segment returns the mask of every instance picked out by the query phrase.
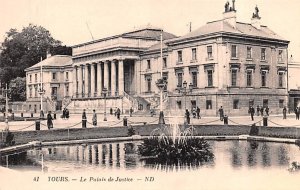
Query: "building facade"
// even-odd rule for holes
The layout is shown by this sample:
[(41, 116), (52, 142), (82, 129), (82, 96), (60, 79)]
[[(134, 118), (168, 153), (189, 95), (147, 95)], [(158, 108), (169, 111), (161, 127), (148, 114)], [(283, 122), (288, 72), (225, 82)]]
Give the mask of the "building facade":
[(28, 111), (35, 113), (39, 113), (41, 109), (41, 95), (42, 97), (42, 108), (44, 112), (60, 110), (65, 107), (70, 103), (73, 93), (73, 87), (72, 83), (73, 79), (73, 73), (72, 60), (71, 56), (63, 55), (58, 55), (50, 56), (48, 55), (46, 59), (26, 69), (26, 99), (27, 107)]
[(165, 112), (182, 114), (185, 110), (198, 106), (202, 114), (214, 116), (218, 113), (218, 109), (222, 106), (227, 115), (243, 115), (248, 114), (249, 106), (269, 106), (271, 114), (281, 113), (283, 106), (288, 105), (287, 55), (288, 41), (278, 35), (267, 27), (260, 24), (261, 19), (257, 6), (251, 18), (251, 23), (242, 23), (236, 21), (236, 12), (233, 1), (232, 7), (226, 7), (221, 20), (210, 22), (196, 30), (180, 37), (162, 31), (163, 43), (160, 43), (161, 30), (148, 28), (127, 33), (78, 45), (73, 47), (74, 97), (71, 106), (73, 110), (87, 108), (105, 109), (103, 89), (107, 89), (106, 96), (108, 103), (106, 107), (112, 107), (127, 108), (132, 107), (143, 110), (153, 108), (158, 110), (160, 102), (160, 90), (157, 86), (157, 81), (162, 78), (165, 83), (162, 102)]

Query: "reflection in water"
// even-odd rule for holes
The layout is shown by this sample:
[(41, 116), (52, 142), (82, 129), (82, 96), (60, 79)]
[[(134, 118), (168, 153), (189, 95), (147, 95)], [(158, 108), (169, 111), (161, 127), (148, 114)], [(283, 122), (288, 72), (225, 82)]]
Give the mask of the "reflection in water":
[(270, 152), (270, 148), (267, 143), (263, 142), (261, 148), (262, 161), (262, 165), (266, 167), (269, 166), (267, 167), (271, 166), (271, 161)]
[[(222, 168), (225, 166), (231, 166), (231, 168), (238, 168), (242, 166), (260, 168), (267, 170), (284, 166), (288, 167), (290, 161), (300, 161), (300, 150), (296, 145), (272, 143), (237, 141), (210, 141), (216, 159), (214, 161), (206, 163), (197, 163), (195, 162), (191, 164), (181, 163), (177, 163), (172, 165), (158, 164), (154, 164), (150, 159), (144, 160), (136, 153), (140, 142), (134, 143), (114, 143), (86, 145), (65, 146), (47, 147), (40, 150), (36, 149), (29, 150), (24, 153), (20, 153), (13, 156), (9, 156), (9, 165), (17, 165), (13, 168), (21, 164), (21, 167), (28, 166), (38, 165), (41, 160), (40, 153), (43, 152), (45, 163), (49, 171), (60, 171), (62, 164), (64, 170), (85, 169), (88, 167), (93, 167), (98, 170), (101, 170), (105, 168), (118, 169), (129, 169), (148, 168), (152, 170), (174, 171), (189, 170), (195, 170), (202, 167), (217, 168)], [(1, 165), (6, 166), (6, 157), (1, 156)], [(101, 163), (101, 167), (97, 166)]]
[(99, 154), (98, 145), (94, 145), (95, 159), (95, 164), (98, 165), (99, 163)]
[(247, 151), (247, 162), (248, 166), (255, 166), (257, 163), (256, 152), (258, 147), (258, 143), (255, 141), (250, 141)]
[(242, 166), (241, 148), (239, 145), (239, 141), (232, 141), (232, 147), (230, 148), (231, 156), (232, 156), (231, 158), (231, 162), (233, 167), (238, 167)]
[(288, 165), (289, 161), (288, 152), (287, 148), (282, 145), (280, 145), (278, 149), (278, 164), (281, 165)]

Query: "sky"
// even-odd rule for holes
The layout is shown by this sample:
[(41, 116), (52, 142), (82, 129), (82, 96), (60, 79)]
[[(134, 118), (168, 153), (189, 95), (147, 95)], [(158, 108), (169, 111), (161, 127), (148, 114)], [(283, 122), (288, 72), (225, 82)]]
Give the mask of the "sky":
[[(63, 42), (63, 44), (69, 46), (78, 44), (97, 39), (119, 34), (149, 25), (162, 28), (166, 31), (179, 36), (186, 34), (189, 30), (189, 23), (192, 22), (192, 30), (199, 28), (207, 22), (221, 19), (226, 0), (84, 0), (0, 0), (0, 42), (4, 40), (5, 34), (11, 27), (20, 30), (31, 23), (42, 26), (49, 30), (53, 37)], [(256, 5), (259, 7), (262, 25), (266, 25), (275, 32), (291, 42), (289, 48), (289, 55), (293, 54), (294, 61), (300, 61), (300, 0), (236, 0), (237, 21), (250, 23), (252, 14)]]

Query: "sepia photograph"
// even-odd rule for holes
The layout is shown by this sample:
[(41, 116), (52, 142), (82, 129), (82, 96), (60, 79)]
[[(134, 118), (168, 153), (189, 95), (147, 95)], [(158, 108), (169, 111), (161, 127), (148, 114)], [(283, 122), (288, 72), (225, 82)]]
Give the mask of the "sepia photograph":
[(21, 0), (0, 0), (0, 190), (106, 189), (139, 190), (179, 189), (184, 190), (298, 190), (300, 186), (300, 28), (300, 0), (131, 0)]

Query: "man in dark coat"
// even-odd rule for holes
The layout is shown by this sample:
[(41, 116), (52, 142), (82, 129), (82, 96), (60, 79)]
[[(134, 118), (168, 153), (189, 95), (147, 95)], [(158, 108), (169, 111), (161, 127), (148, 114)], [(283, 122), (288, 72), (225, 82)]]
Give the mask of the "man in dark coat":
[(258, 104), (257, 106), (257, 116), (261, 115), (260, 114), (260, 108)]
[(262, 117), (263, 115), (264, 109), (263, 105), (260, 109), (261, 115)]
[(283, 119), (286, 119), (287, 110), (286, 106), (284, 106), (283, 111)]
[(117, 108), (117, 119), (120, 120), (120, 110), (121, 109)]
[(266, 106), (265, 111), (267, 115), (268, 117), (269, 115), (269, 108), (270, 107)]
[(52, 128), (53, 128), (53, 122), (52, 121), (53, 119), (51, 115), (51, 111), (49, 111), (47, 115), (47, 126), (49, 130)]
[(87, 118), (86, 113), (84, 108), (82, 115), (82, 128), (86, 128), (86, 126)]
[(224, 111), (222, 105), (219, 109), (219, 112), (220, 120), (223, 121), (224, 115)]
[(197, 118), (200, 119), (201, 119), (200, 113), (200, 109), (197, 105), (196, 113), (197, 111)]
[(188, 124), (190, 124), (190, 111), (189, 113), (188, 109), (186, 109), (185, 115), (187, 123)]
[(254, 106), (250, 106), (249, 110), (248, 111), (251, 116), (251, 120), (253, 121), (254, 120), (254, 116), (255, 110), (253, 107)]

